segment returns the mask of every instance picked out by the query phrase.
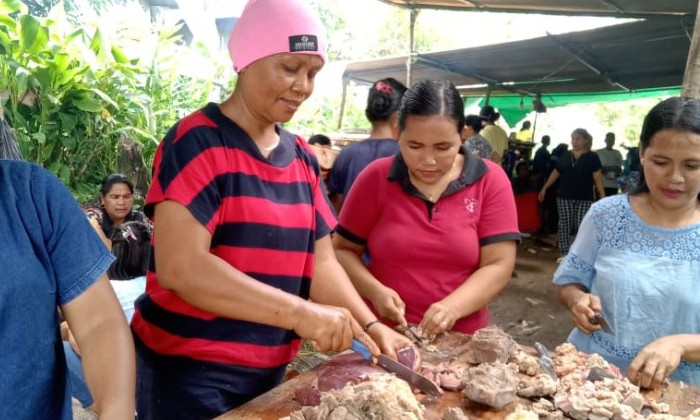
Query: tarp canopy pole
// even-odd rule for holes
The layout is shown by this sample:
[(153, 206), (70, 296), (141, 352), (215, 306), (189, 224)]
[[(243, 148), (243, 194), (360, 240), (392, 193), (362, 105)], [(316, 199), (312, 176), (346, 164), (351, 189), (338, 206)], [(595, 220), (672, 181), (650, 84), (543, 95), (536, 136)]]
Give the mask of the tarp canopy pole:
[(342, 95), (341, 99), (340, 110), (337, 127), (337, 131), (340, 131), (342, 127), (344, 112), (346, 104), (347, 88), (349, 81), (349, 79), (345, 78), (343, 78), (342, 91)]
[(687, 59), (683, 82), (682, 96), (696, 98), (700, 98), (700, 56), (699, 51), (700, 47), (699, 43), (700, 39), (700, 13), (696, 15), (695, 26)]
[(412, 66), (414, 54), (415, 29), (415, 25), (419, 9), (409, 9), (410, 17), (409, 42), (409, 49), (407, 57), (406, 66), (406, 80), (407, 82), (406, 84), (409, 88), (412, 84)]

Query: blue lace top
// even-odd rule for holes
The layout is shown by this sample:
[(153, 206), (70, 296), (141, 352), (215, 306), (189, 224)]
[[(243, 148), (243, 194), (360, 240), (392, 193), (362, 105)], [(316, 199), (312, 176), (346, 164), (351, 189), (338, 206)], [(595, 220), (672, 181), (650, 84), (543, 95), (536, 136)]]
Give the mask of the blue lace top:
[[(599, 354), (625, 371), (638, 352), (649, 343), (664, 336), (676, 334), (700, 334), (700, 223), (679, 229), (666, 229), (650, 225), (640, 219), (632, 209), (627, 195), (616, 195), (595, 203), (582, 221), (575, 241), (568, 255), (554, 274), (554, 284), (561, 285), (576, 283), (583, 285), (593, 294), (600, 297), (604, 315), (613, 329), (614, 337), (602, 331), (587, 335), (576, 327), (567, 339), (582, 352)], [(672, 379), (700, 385), (700, 363), (683, 362), (671, 376)]]

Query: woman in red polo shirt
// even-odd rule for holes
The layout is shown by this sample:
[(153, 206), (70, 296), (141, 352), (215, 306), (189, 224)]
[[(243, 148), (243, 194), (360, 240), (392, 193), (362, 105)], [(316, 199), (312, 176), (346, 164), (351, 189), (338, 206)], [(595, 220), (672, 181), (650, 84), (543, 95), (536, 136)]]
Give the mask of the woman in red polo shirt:
[[(400, 154), (377, 160), (364, 169), (349, 192), (340, 216), (340, 223), (333, 241), (338, 258), (360, 293), (383, 319), (401, 324), (417, 323), (428, 336), (451, 330), (472, 333), (489, 323), (487, 306), (509, 282), (515, 262), (516, 242), (520, 238), (512, 189), (505, 173), (495, 163), (472, 156), (460, 143), (465, 122), (462, 99), (453, 84), (443, 81), (421, 81), (406, 92), (401, 102), (397, 131)], [(363, 263), (362, 254), (368, 249), (370, 254), (370, 263)]]

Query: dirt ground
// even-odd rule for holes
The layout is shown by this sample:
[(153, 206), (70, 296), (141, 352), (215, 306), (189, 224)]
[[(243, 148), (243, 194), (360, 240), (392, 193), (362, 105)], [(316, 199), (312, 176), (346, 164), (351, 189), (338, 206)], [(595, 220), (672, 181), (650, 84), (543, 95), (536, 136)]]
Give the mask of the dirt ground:
[(520, 344), (531, 345), (537, 340), (551, 349), (564, 342), (574, 325), (567, 310), (557, 300), (554, 287), (551, 282), (553, 274), (557, 267), (556, 260), (559, 254), (553, 238), (544, 241), (531, 238), (524, 238), (518, 249), (514, 278), (509, 285), (490, 306), (492, 324), (499, 326), (512, 336)]
[[(569, 313), (556, 299), (554, 287), (551, 283), (552, 276), (557, 266), (555, 261), (559, 254), (553, 238), (543, 241), (525, 237), (519, 246), (514, 276), (509, 285), (490, 306), (491, 314), (491, 323), (500, 327), (513, 337), (518, 343), (531, 346), (536, 340), (551, 349), (565, 341), (573, 326)], [(324, 357), (319, 358), (309, 354), (301, 354), (294, 366), (300, 370), (305, 370), (322, 361)], [(74, 399), (74, 419), (79, 420), (94, 420), (96, 417), (82, 409)]]

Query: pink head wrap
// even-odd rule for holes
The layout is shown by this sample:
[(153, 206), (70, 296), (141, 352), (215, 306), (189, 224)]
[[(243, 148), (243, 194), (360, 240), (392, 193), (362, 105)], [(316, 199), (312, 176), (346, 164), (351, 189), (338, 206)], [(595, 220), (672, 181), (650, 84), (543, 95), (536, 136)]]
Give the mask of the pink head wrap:
[(302, 0), (249, 0), (239, 19), (235, 24), (228, 42), (228, 50), (233, 62), (235, 71), (239, 72), (255, 61), (279, 53), (297, 53), (318, 55), (325, 63), (327, 51), (327, 42), (324, 29), (319, 18)]

